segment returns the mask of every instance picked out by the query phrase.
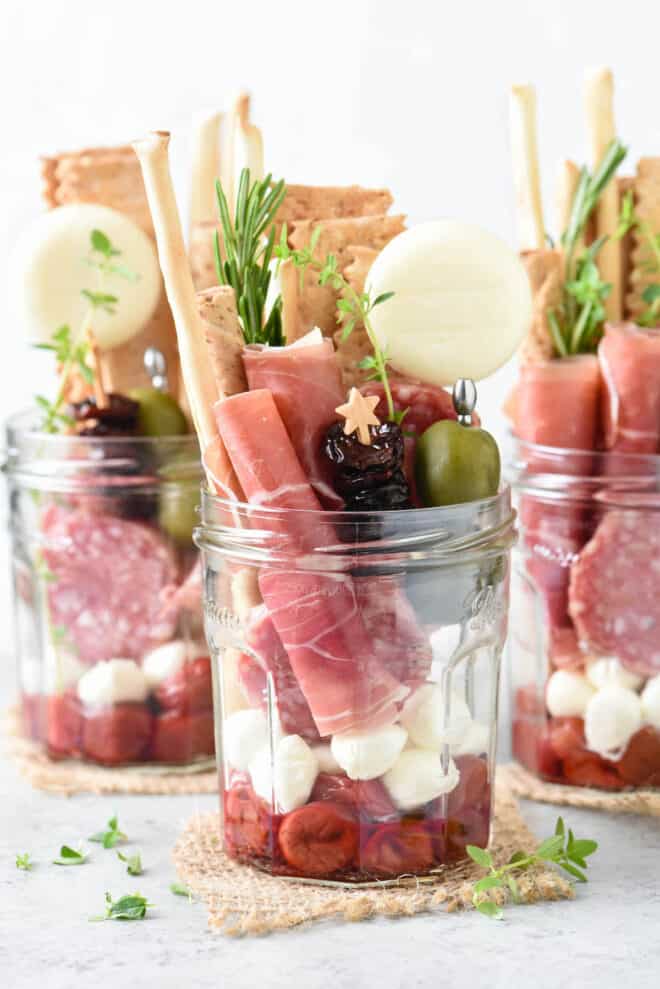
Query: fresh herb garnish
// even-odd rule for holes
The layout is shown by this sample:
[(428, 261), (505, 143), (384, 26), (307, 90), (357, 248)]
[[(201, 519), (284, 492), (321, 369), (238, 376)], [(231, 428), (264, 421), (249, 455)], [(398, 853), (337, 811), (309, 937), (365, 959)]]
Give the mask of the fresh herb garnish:
[(180, 896), (184, 896), (191, 900), (192, 900), (192, 894), (188, 887), (184, 884), (179, 882), (172, 882), (170, 885), (170, 891), (174, 894)]
[(264, 310), (272, 274), (269, 266), (272, 259), (275, 237), (275, 217), (286, 193), (284, 180), (273, 184), (271, 175), (252, 183), (249, 169), (243, 169), (240, 176), (233, 221), (221, 182), (215, 183), (222, 230), (222, 248), (218, 231), (214, 234), (214, 247), (216, 270), (220, 284), (230, 285), (234, 290), (237, 308), (246, 344), (282, 345), (284, 341), (282, 326), (282, 298), (278, 296), (266, 318)]
[(22, 854), (17, 854), (15, 860), (16, 868), (26, 871), (30, 871), (32, 869), (34, 864), (31, 860), (29, 853)]
[[(648, 274), (656, 274), (660, 276), (660, 233), (655, 233), (649, 223), (643, 218), (638, 215), (635, 209), (633, 191), (629, 190), (623, 198), (616, 237), (622, 238), (635, 229), (646, 247), (648, 257), (641, 266), (641, 270)], [(638, 325), (652, 328), (657, 327), (660, 322), (660, 283), (656, 282), (648, 285), (642, 293), (642, 298), (648, 307), (637, 319)]]
[(106, 830), (97, 832), (88, 839), (93, 842), (101, 843), (105, 849), (109, 849), (114, 848), (119, 842), (127, 840), (127, 835), (119, 829), (117, 816), (113, 816), (108, 822)]
[(600, 164), (592, 175), (586, 167), (581, 169), (567, 228), (562, 234), (561, 243), (564, 254), (564, 284), (561, 302), (557, 309), (548, 311), (548, 320), (555, 349), (560, 357), (594, 351), (602, 334), (605, 310), (602, 304), (611, 291), (611, 286), (600, 279), (595, 259), (607, 238), (600, 238), (583, 250), (578, 252), (586, 227), (601, 196), (627, 154), (627, 150), (617, 138), (610, 143)]
[(144, 919), (148, 908), (153, 906), (148, 900), (139, 893), (130, 894), (121, 897), (117, 900), (113, 901), (111, 894), (107, 891), (105, 896), (106, 904), (106, 910), (105, 915), (92, 917), (90, 920), (95, 921), (101, 921), (109, 919), (130, 921), (135, 920)]
[(118, 851), (117, 854), (118, 858), (123, 862), (127, 864), (127, 873), (134, 876), (142, 875), (143, 871), (140, 854), (138, 853), (131, 855), (125, 855)]
[(329, 253), (323, 262), (318, 260), (313, 255), (321, 233), (320, 226), (315, 229), (307, 247), (299, 250), (293, 250), (288, 246), (286, 225), (283, 226), (279, 243), (273, 252), (280, 262), (290, 259), (303, 276), (307, 269), (317, 272), (319, 286), (328, 285), (341, 294), (337, 304), (338, 310), (337, 320), (342, 326), (341, 341), (346, 341), (357, 325), (361, 323), (364, 327), (373, 351), (357, 365), (362, 369), (368, 371), (367, 380), (377, 380), (383, 384), (389, 420), (397, 423), (401, 422), (407, 411), (395, 411), (387, 370), (388, 355), (385, 349), (381, 347), (372, 326), (370, 315), (375, 307), (384, 303), (394, 296), (394, 292), (385, 292), (372, 299), (370, 291), (358, 293), (337, 268), (337, 257)]
[(53, 863), (61, 866), (82, 865), (88, 860), (88, 855), (78, 850), (74, 849), (67, 845), (62, 845), (60, 849), (59, 857), (54, 858)]
[(483, 894), (494, 889), (507, 889), (515, 903), (521, 902), (520, 891), (513, 873), (522, 872), (535, 865), (548, 862), (558, 866), (579, 882), (587, 882), (585, 871), (587, 867), (586, 859), (599, 848), (596, 841), (585, 839), (576, 839), (571, 829), (566, 831), (563, 820), (560, 816), (557, 820), (554, 835), (540, 843), (534, 852), (528, 854), (521, 851), (516, 851), (505, 865), (495, 868), (490, 852), (477, 846), (469, 845), (465, 848), (468, 854), (478, 865), (488, 870), (488, 874), (474, 884), (472, 901), (475, 908), (484, 915), (493, 919), (501, 919), (503, 915), (501, 907)]

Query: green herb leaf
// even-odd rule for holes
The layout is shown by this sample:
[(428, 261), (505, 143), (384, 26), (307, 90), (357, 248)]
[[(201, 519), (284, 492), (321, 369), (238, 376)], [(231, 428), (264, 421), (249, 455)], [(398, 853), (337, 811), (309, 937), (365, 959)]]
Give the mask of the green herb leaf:
[(91, 918), (93, 921), (110, 919), (115, 920), (130, 921), (144, 919), (148, 908), (153, 906), (145, 897), (138, 893), (123, 896), (114, 902), (110, 893), (106, 893), (106, 910), (105, 915)]
[(482, 914), (490, 919), (499, 920), (503, 919), (503, 913), (500, 907), (490, 900), (485, 899), (475, 903), (476, 909)]
[(119, 842), (127, 840), (127, 835), (119, 829), (117, 816), (113, 816), (108, 822), (106, 830), (97, 832), (88, 839), (93, 842), (100, 843), (107, 849), (114, 848)]
[(23, 854), (17, 854), (15, 860), (16, 868), (26, 871), (30, 871), (33, 867), (33, 863), (28, 852)]
[(92, 249), (101, 253), (108, 257), (117, 252), (114, 252), (109, 238), (101, 231), (97, 229), (91, 230), (90, 239)]
[(174, 895), (189, 897), (187, 898), (192, 899), (192, 894), (188, 887), (184, 884), (177, 881), (170, 884), (170, 890)]
[(67, 845), (62, 845), (60, 849), (59, 857), (54, 859), (53, 863), (61, 866), (82, 865), (87, 861), (88, 856), (79, 850), (74, 849)]
[(493, 888), (501, 888), (504, 884), (504, 880), (501, 876), (495, 875), (488, 875), (474, 883), (473, 892), (476, 894), (486, 891)]
[(563, 848), (563, 840), (561, 835), (554, 835), (541, 843), (538, 847), (535, 852), (536, 857), (543, 859), (551, 859), (559, 853)]
[(127, 864), (127, 871), (130, 875), (137, 876), (143, 874), (143, 869), (139, 852), (130, 856), (125, 855), (118, 851), (117, 854), (118, 858), (123, 862)]
[(466, 845), (466, 853), (479, 865), (485, 868), (491, 868), (493, 864), (492, 856), (487, 850), (473, 845)]
[(380, 294), (375, 298), (371, 304), (371, 309), (387, 301), (392, 298), (396, 294), (392, 291), (388, 291)]
[(117, 296), (112, 294), (101, 292), (97, 292), (87, 289), (82, 289), (81, 294), (89, 303), (92, 308), (96, 309), (100, 309), (110, 314), (116, 313), (114, 306), (119, 301)]

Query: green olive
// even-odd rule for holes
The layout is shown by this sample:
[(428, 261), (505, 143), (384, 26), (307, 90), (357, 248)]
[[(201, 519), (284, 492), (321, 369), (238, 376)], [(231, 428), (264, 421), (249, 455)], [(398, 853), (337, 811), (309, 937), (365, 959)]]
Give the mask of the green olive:
[(153, 388), (141, 388), (132, 389), (128, 395), (139, 404), (137, 427), (140, 435), (149, 436), (170, 436), (188, 433), (188, 425), (183, 412), (174, 398), (169, 394)]
[(171, 490), (164, 489), (160, 495), (159, 510), (159, 523), (162, 529), (181, 545), (192, 545), (192, 533), (195, 526), (199, 524), (199, 516), (197, 510), (200, 500), (199, 489), (194, 485), (175, 485)]
[(494, 496), (498, 490), (500, 479), (500, 456), (496, 442), (490, 433), (480, 428), (462, 425), (452, 420), (442, 420), (430, 426), (419, 439), (416, 451), (415, 474), (418, 493), (425, 506), (442, 506), (462, 503)]

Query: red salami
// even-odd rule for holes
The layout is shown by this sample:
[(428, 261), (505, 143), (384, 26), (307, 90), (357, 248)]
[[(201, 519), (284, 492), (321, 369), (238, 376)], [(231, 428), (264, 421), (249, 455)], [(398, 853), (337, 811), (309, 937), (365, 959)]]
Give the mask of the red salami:
[[(396, 375), (390, 375), (389, 379), (394, 405), (397, 411), (408, 410), (404, 420), (406, 432), (413, 432), (417, 438), (435, 422), (447, 419), (457, 419), (451, 395), (444, 389)], [(376, 414), (382, 419), (387, 418), (387, 407), (385, 401), (383, 384), (374, 381), (362, 386), (361, 391), (366, 395), (378, 395), (381, 400), (376, 409)]]
[(54, 577), (47, 590), (52, 624), (65, 628), (80, 660), (90, 664), (115, 657), (138, 659), (149, 649), (173, 636), (176, 615), (162, 616), (161, 591), (178, 579), (178, 569), (173, 552), (159, 533), (148, 525), (78, 508), (71, 510), (51, 503), (42, 517), (43, 557)]
[(660, 670), (660, 530), (655, 511), (635, 510), (610, 510), (600, 523), (594, 535), (571, 568), (569, 608), (580, 638), (594, 651), (615, 656), (632, 671), (644, 676), (657, 674)]

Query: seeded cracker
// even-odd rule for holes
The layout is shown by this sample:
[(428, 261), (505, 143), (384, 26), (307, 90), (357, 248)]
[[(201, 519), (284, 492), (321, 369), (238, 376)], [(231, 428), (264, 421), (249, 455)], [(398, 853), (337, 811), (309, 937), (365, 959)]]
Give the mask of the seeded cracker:
[(223, 398), (245, 391), (248, 387), (243, 365), (242, 356), (244, 340), (237, 313), (234, 290), (229, 286), (219, 286), (197, 294), (198, 308), (204, 327), (204, 333), (218, 390), (218, 397)]
[(527, 269), (533, 296), (533, 312), (529, 331), (520, 348), (519, 355), (521, 363), (525, 364), (553, 358), (553, 345), (547, 315), (549, 309), (553, 309), (561, 303), (562, 277), (562, 266), (563, 260), (561, 252), (557, 250), (543, 249), (522, 253), (522, 259)]
[[(358, 323), (348, 338), (342, 342), (342, 328), (337, 329), (334, 334), (337, 357), (341, 367), (343, 381), (347, 389), (353, 386), (359, 386), (364, 382), (367, 372), (356, 367), (361, 360), (373, 351), (362, 323)], [(347, 250), (351, 262), (344, 268), (344, 276), (356, 292), (360, 293), (364, 291), (366, 277), (370, 268), (378, 254), (378, 250), (368, 247), (350, 246)]]
[[(660, 232), (660, 157), (640, 158), (634, 183), (636, 212), (640, 218), (646, 222), (654, 233)], [(632, 235), (632, 248), (630, 258), (630, 269), (628, 285), (627, 305), (630, 317), (634, 318), (646, 310), (649, 306), (642, 298), (642, 293), (649, 284), (657, 282), (657, 275), (645, 269), (650, 259), (648, 246), (639, 230), (635, 229)]]

